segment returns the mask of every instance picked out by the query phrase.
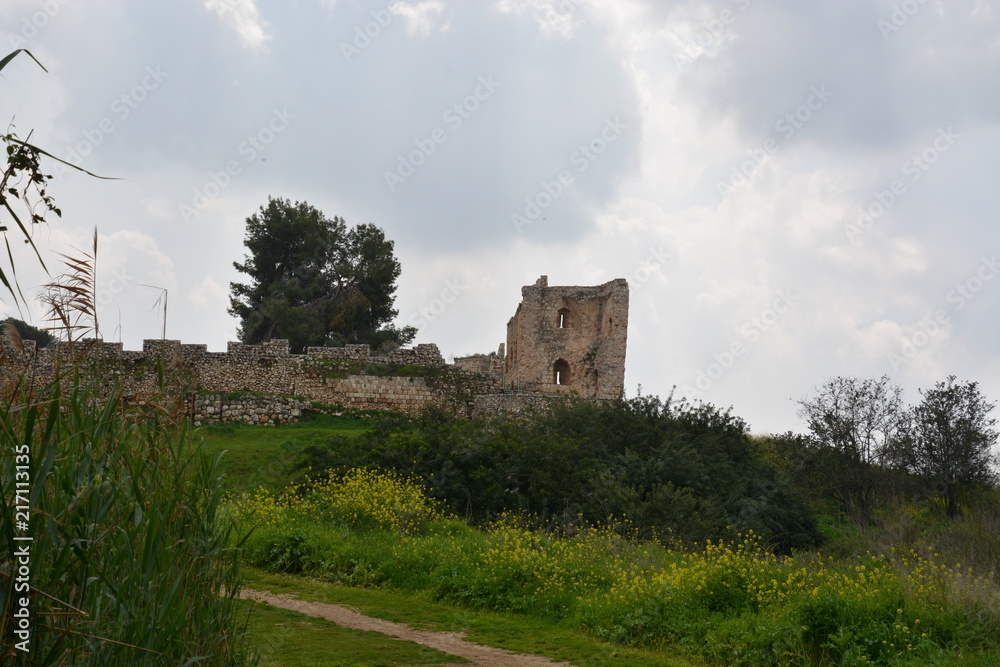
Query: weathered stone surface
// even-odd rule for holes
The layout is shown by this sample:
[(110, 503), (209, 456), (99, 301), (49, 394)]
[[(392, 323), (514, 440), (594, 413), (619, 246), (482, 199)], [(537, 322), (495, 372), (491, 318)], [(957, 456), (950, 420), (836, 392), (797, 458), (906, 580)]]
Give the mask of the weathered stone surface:
[(552, 393), (575, 392), (584, 397), (615, 398), (623, 393), (628, 317), (629, 289), (625, 279), (617, 279), (596, 287), (562, 286), (548, 286), (546, 276), (542, 276), (535, 284), (522, 288), (522, 302), (508, 324), (504, 381), (506, 386), (531, 392)]
[(3, 341), (4, 357), (0, 386), (13, 384), (21, 374), (30, 373), (36, 385), (49, 383), (74, 361), (93, 368), (109, 387), (116, 383), (132, 404), (165, 393), (186, 397), (187, 410), (196, 424), (235, 421), (272, 424), (293, 421), (315, 404), (365, 410), (418, 411), (434, 403), (469, 412), (506, 410), (505, 406), (528, 405), (531, 401), (477, 399), (509, 393), (552, 394), (574, 391), (587, 398), (614, 398), (622, 393), (628, 311), (628, 284), (621, 278), (597, 287), (548, 287), (544, 275), (535, 285), (522, 288), (523, 301), (508, 325), (507, 342), (498, 352), (456, 359), (453, 365), (446, 364), (436, 344), (422, 344), (378, 357), (365, 345), (308, 348), (303, 355), (290, 354), (287, 340), (275, 339), (258, 346), (230, 342), (225, 353), (213, 353), (203, 344), (183, 344), (175, 340), (145, 340), (142, 351), (125, 351), (120, 343), (84, 341), (71, 348), (61, 343), (37, 350), (34, 341)]
[(503, 376), (505, 361), (503, 351), (504, 346), (501, 344), (499, 353), (481, 354), (477, 354), (464, 357), (454, 357), (454, 366), (468, 372), (477, 373), (495, 373)]

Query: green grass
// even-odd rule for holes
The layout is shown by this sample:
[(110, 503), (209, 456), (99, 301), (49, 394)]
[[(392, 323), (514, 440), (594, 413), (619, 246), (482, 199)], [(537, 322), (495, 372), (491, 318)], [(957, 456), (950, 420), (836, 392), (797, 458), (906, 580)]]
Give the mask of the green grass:
[[(615, 646), (589, 636), (576, 629), (543, 619), (467, 609), (435, 601), (424, 595), (399, 591), (348, 587), (300, 577), (266, 573), (256, 568), (246, 568), (247, 587), (277, 593), (292, 593), (304, 600), (348, 605), (367, 615), (394, 622), (407, 624), (417, 629), (447, 632), (464, 632), (468, 641), (523, 653), (541, 655), (557, 661), (567, 661), (580, 667), (691, 667), (700, 663), (660, 654), (656, 651)], [(266, 627), (257, 626), (251, 621), (251, 637), (255, 641), (267, 640)]]
[(309, 445), (325, 442), (335, 435), (354, 437), (368, 430), (370, 426), (367, 420), (347, 416), (339, 417), (321, 415), (314, 418), (293, 424), (271, 427), (236, 424), (211, 425), (199, 428), (195, 435), (196, 441), (201, 438), (203, 454), (213, 459), (225, 451), (220, 467), (224, 474), (223, 489), (228, 492), (247, 492), (262, 486), (275, 491), (292, 482), (291, 470), (303, 448)]
[(261, 656), (261, 667), (305, 667), (334, 665), (342, 666), (439, 665), (443, 663), (462, 663), (466, 660), (414, 642), (392, 638), (381, 633), (343, 628), (330, 621), (275, 607), (270, 605), (248, 602), (252, 607), (248, 630)]
[[(312, 575), (326, 583), (376, 588), (378, 592), (347, 588), (312, 588), (296, 579), (293, 589), (314, 594), (336, 592), (338, 602), (360, 590), (375, 614), (406, 622), (435, 622), (443, 630), (471, 629), (470, 635), (485, 644), (582, 664), (614, 664), (624, 647), (646, 649), (654, 660), (664, 660), (663, 650), (724, 665), (878, 665), (979, 664), (996, 654), (1000, 617), (996, 612), (997, 588), (993, 579), (942, 560), (937, 553), (907, 550), (883, 556), (824, 557), (814, 553), (782, 558), (768, 553), (758, 537), (749, 534), (738, 544), (707, 544), (695, 551), (668, 549), (661, 544), (628, 540), (608, 529), (589, 529), (564, 537), (530, 530), (511, 517), (481, 530), (452, 519), (438, 519), (412, 530), (393, 530), (341, 511), (345, 495), (355, 501), (351, 506), (374, 518), (401, 506), (398, 489), (368, 484), (356, 487), (336, 480), (328, 491), (282, 500), (267, 496), (237, 499), (232, 509), (239, 522), (260, 523), (241, 553), (246, 562), (275, 572)], [(372, 595), (390, 595), (391, 604), (381, 608), (372, 602)], [(574, 654), (568, 646), (585, 647), (585, 654)]]
[[(277, 522), (265, 522), (248, 541), (244, 559), (278, 571), (313, 573), (323, 581), (251, 571), (250, 587), (295, 594), (307, 600), (351, 605), (370, 615), (424, 629), (465, 632), (471, 641), (584, 665), (698, 665), (700, 656), (720, 664), (801, 664), (869, 664), (864, 652), (882, 664), (986, 666), (1000, 663), (996, 641), (995, 582), (970, 580), (954, 587), (943, 580), (965, 575), (947, 565), (957, 560), (937, 557), (911, 567), (862, 556), (860, 539), (832, 520), (835, 562), (804, 553), (788, 563), (718, 551), (714, 557), (691, 557), (685, 576), (614, 593), (606, 590), (617, 561), (649, 566), (659, 547), (640, 557), (631, 552), (648, 546), (611, 540), (603, 551), (601, 539), (568, 560), (571, 545), (544, 537), (518, 537), (516, 531), (503, 540), (457, 521), (439, 521), (428, 533), (373, 532), (344, 518), (311, 516), (292, 522), (283, 505), (273, 508)], [(262, 436), (283, 432), (302, 440), (343, 433), (343, 422), (317, 426), (244, 429), (262, 437), (243, 447), (273, 462), (286, 455), (285, 437), (266, 442)], [(893, 649), (909, 622), (923, 623), (931, 637), (906, 656)], [(881, 591), (874, 589), (873, 570), (864, 586), (857, 583), (859, 565), (878, 568)], [(796, 576), (815, 590), (810, 598), (793, 586)], [(559, 547), (563, 556), (550, 558), (545, 547)], [(674, 554), (656, 569), (662, 570), (682, 556)], [(889, 645), (887, 649), (871, 650), (872, 642)], [(775, 601), (779, 588), (785, 602)]]

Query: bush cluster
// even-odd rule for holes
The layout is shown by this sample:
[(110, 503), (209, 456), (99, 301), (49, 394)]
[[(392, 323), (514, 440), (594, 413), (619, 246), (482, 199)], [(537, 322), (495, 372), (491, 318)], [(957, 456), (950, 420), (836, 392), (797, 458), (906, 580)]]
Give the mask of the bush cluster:
[(432, 409), (413, 419), (390, 415), (375, 421), (373, 430), (357, 438), (337, 437), (325, 444), (306, 447), (300, 466), (301, 470), (341, 472), (356, 465), (396, 471), (421, 477), (430, 496), (442, 501), (450, 511), (482, 526), (507, 511), (534, 516), (541, 524), (562, 530), (605, 523), (610, 516), (625, 517), (644, 538), (659, 535), (694, 543), (753, 529), (782, 552), (815, 546), (822, 539), (806, 503), (777, 467), (765, 460), (741, 420), (710, 405), (644, 398), (596, 403), (570, 399), (553, 404), (548, 410), (521, 418), (468, 419)]
[(356, 530), (376, 529), (407, 534), (416, 534), (424, 530), (431, 521), (441, 516), (436, 503), (427, 497), (418, 483), (391, 472), (380, 472), (362, 469), (352, 469), (343, 475), (329, 476), (319, 482), (291, 486), (278, 496), (262, 488), (252, 493), (240, 495), (233, 500), (231, 510), (238, 521), (251, 525), (275, 526), (299, 519), (322, 522)]

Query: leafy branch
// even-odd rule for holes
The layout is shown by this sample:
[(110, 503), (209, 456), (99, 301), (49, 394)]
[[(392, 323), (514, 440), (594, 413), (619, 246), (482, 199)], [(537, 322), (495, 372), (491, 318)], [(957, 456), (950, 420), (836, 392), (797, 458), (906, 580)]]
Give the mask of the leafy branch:
[[(49, 158), (88, 175), (105, 180), (114, 180), (107, 177), (101, 177), (55, 156), (30, 142), (31, 132), (25, 140), (20, 139), (9, 127), (5, 134), (0, 134), (0, 140), (5, 144), (6, 164), (0, 174), (0, 209), (4, 210), (15, 223), (26, 244), (30, 245), (43, 269), (48, 270), (34, 241), (30, 230), (31, 226), (45, 221), (46, 214), (52, 213), (61, 218), (62, 212), (46, 189), (52, 176), (43, 172), (41, 162), (43, 156)], [(17, 280), (14, 256), (7, 233), (8, 225), (0, 221), (0, 233), (3, 233), (9, 268), (0, 267), (0, 281), (17, 303), (26, 301)], [(17, 49), (0, 60), (0, 72), (22, 51), (44, 70), (49, 72), (27, 49)], [(27, 214), (19, 214), (15, 207), (16, 203), (25, 209)]]

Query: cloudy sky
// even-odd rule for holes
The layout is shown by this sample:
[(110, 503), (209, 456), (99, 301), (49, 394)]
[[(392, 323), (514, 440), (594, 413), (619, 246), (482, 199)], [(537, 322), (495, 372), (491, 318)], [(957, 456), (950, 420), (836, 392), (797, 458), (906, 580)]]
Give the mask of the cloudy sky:
[[(524, 286), (546, 273), (552, 285), (590, 285), (625, 276), (631, 287), (626, 393), (680, 394), (733, 408), (757, 433), (802, 429), (794, 401), (833, 375), (892, 376), (915, 402), (919, 391), (950, 374), (979, 382), (988, 398), (1000, 400), (1000, 224), (1000, 3), (993, 0), (848, 0), (820, 3), (779, 0), (410, 0), (178, 0), (165, 4), (117, 0), (2, 0), (0, 31), (6, 50), (29, 48), (50, 72), (19, 56), (0, 78), (0, 118), (16, 132), (93, 172), (122, 180), (104, 181), (58, 169), (52, 190), (65, 214), (34, 234), (53, 271), (58, 253), (84, 246), (98, 227), (103, 335), (134, 350), (163, 331), (162, 289), (168, 291), (167, 336), (223, 351), (237, 324), (226, 312), (234, 261), (242, 259), (244, 221), (273, 195), (305, 201), (352, 224), (374, 222), (394, 241), (403, 269), (398, 295), (399, 323), (419, 326), (418, 342), (437, 342), (446, 357), (497, 350)], [(47, 280), (20, 247), (18, 271), (26, 290)]]

